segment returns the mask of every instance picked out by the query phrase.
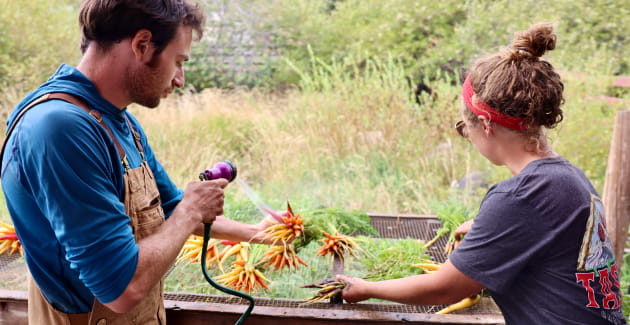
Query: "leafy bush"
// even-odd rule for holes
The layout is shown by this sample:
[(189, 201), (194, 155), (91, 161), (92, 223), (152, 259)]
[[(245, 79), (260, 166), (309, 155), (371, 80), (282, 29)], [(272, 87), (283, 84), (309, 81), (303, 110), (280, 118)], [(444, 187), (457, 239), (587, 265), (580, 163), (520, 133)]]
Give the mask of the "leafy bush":
[[(34, 0), (32, 1), (0, 1), (0, 88), (5, 92), (7, 88), (11, 88), (17, 97), (44, 82), (56, 69), (62, 63), (69, 63), (74, 64), (79, 57), (79, 36), (77, 12), (78, 8), (77, 0)], [(0, 107), (5, 113), (13, 103), (7, 103), (5, 97), (0, 94)]]
[(203, 39), (191, 49), (191, 59), (187, 64), (187, 81), (194, 89), (199, 90), (212, 87), (231, 88), (238, 86), (256, 87), (268, 83), (276, 65), (274, 61), (279, 56), (277, 45), (269, 25), (270, 13), (264, 11), (266, 6), (253, 5), (251, 0), (239, 1), (214, 1), (204, 0), (203, 5), (208, 17)]
[[(311, 53), (328, 64), (335, 60), (347, 69), (361, 68), (369, 60), (391, 58), (401, 63), (405, 75), (413, 85), (448, 77), (455, 83), (463, 71), (477, 56), (508, 44), (513, 32), (524, 29), (534, 22), (547, 21), (555, 25), (559, 36), (558, 48), (551, 54), (562, 70), (630, 74), (630, 41), (628, 37), (630, 8), (622, 2), (605, 0), (561, 0), (550, 2), (528, 0), (515, 3), (510, 1), (462, 1), (354, 0), (240, 0), (230, 1), (200, 0), (209, 17), (204, 39), (193, 47), (191, 60), (187, 66), (187, 81), (196, 91), (210, 87), (232, 88), (240, 86), (264, 87), (298, 83), (300, 77), (294, 68), (305, 71), (312, 67)], [(10, 85), (22, 94), (45, 80), (61, 62), (74, 64), (79, 57), (78, 44), (80, 33), (77, 24), (77, 2), (68, 0), (3, 1), (0, 27), (0, 85)]]
[(284, 54), (300, 68), (305, 68), (310, 65), (308, 52), (310, 47), (317, 57), (323, 58), (327, 62), (335, 58), (342, 62), (346, 58), (351, 57), (350, 66), (360, 65), (373, 56), (382, 58), (391, 55), (402, 63), (411, 76), (425, 73), (426, 67), (421, 66), (422, 58), (431, 56), (437, 46), (452, 35), (457, 22), (465, 17), (464, 7), (460, 5), (460, 1), (425, 2), (400, 0), (381, 1), (373, 0), (349, 0), (336, 2), (333, 11), (329, 10), (329, 3), (320, 1), (296, 0), (291, 7), (280, 1), (272, 1), (277, 18), (279, 37)]
[[(509, 1), (450, 1), (429, 2), (397, 0), (382, 1), (376, 0), (319, 1), (295, 0), (288, 6), (287, 1), (268, 0), (255, 2), (258, 6), (271, 7), (275, 18), (272, 31), (277, 37), (282, 54), (300, 69), (307, 69), (311, 66), (309, 50), (329, 64), (332, 60), (346, 63), (349, 69), (359, 66), (370, 58), (391, 56), (402, 63), (406, 74), (415, 84), (447, 76), (456, 77), (478, 56), (509, 44), (513, 32), (525, 29), (535, 22), (546, 21), (555, 25), (559, 36), (558, 48), (552, 54), (561, 69), (576, 71), (603, 71), (614, 74), (630, 74), (630, 59), (624, 53), (630, 52), (630, 42), (626, 31), (630, 29), (628, 17), (630, 10), (623, 2), (576, 0), (562, 0), (550, 2), (530, 1), (513, 2)], [(295, 82), (299, 77), (286, 66), (273, 67), (276, 82)]]

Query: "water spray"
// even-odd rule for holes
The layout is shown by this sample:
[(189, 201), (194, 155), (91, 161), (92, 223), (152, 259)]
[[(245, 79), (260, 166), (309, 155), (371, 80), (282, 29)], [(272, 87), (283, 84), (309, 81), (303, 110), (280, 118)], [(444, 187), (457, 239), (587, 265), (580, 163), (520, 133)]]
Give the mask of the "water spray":
[(242, 189), (245, 194), (261, 213), (265, 217), (270, 211), (274, 211), (258, 194), (255, 190), (250, 187), (243, 179), (236, 179), (237, 171), (236, 166), (230, 161), (225, 160), (217, 163), (210, 169), (204, 171), (199, 174), (199, 179), (203, 181), (223, 178), (231, 182), (235, 180), (235, 183)]
[[(249, 301), (249, 306), (235, 324), (238, 325), (242, 324), (251, 313), (254, 307), (254, 301), (253, 297), (242, 292), (225, 287), (216, 283), (208, 273), (206, 266), (206, 254), (211, 231), (211, 223), (205, 223), (204, 228), (203, 245), (201, 255), (201, 265), (202, 271), (208, 283), (215, 288), (228, 294), (240, 297)], [(223, 178), (231, 182), (236, 178), (237, 174), (236, 166), (232, 162), (225, 160), (217, 163), (211, 168), (199, 174), (199, 180), (204, 181)]]
[(262, 216), (266, 216), (271, 212), (269, 211), (274, 211), (258, 194), (255, 190), (250, 187), (243, 179), (238, 179), (234, 182), (242, 189), (245, 194), (260, 212)]

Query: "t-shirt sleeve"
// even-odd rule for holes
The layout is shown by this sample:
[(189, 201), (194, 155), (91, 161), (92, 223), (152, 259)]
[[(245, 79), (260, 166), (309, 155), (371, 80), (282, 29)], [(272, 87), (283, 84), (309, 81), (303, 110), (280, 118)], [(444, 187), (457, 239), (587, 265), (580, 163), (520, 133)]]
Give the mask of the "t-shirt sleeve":
[(64, 102), (54, 100), (41, 104), (41, 109), (50, 112), (45, 114), (32, 114), (31, 118), (45, 119), (45, 123), (40, 121), (29, 121), (47, 127), (33, 128), (25, 140), (18, 139), (23, 152), (22, 157), (25, 170), (33, 172), (28, 178), (21, 180), (31, 189), (42, 213), (48, 220), (72, 268), (78, 272), (81, 280), (101, 302), (106, 303), (116, 299), (124, 290), (134, 274), (138, 258), (138, 250), (120, 195), (120, 182), (114, 179), (118, 162), (113, 162), (111, 157), (117, 157), (114, 145), (105, 145), (110, 139), (105, 130), (82, 111)]
[(515, 198), (509, 193), (496, 193), (489, 192), (482, 203), (478, 214), (469, 233), (465, 235), (464, 239), (449, 258), (452, 264), (460, 271), (492, 291), (504, 293), (518, 274), (523, 271), (526, 266), (540, 248), (538, 236), (542, 232), (537, 230), (541, 223), (531, 218), (536, 218), (528, 203)]

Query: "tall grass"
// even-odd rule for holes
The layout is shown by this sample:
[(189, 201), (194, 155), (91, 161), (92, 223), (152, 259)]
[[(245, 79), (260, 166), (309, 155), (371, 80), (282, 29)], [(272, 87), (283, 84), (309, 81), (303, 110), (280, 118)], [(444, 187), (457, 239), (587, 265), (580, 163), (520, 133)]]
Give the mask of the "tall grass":
[[(304, 74), (300, 87), (281, 93), (238, 90), (227, 91), (208, 89), (198, 94), (187, 93), (167, 100), (155, 111), (132, 106), (131, 110), (142, 121), (156, 154), (170, 172), (175, 182), (181, 186), (218, 160), (229, 159), (237, 164), (240, 177), (246, 180), (268, 200), (300, 202), (299, 206), (334, 206), (371, 211), (410, 213), (431, 213), (428, 202), (455, 195), (449, 184), (475, 171), (485, 172), (491, 183), (510, 176), (505, 168), (492, 166), (465, 141), (456, 137), (451, 127), (460, 115), (459, 87), (451, 84), (450, 80), (438, 80), (432, 83), (436, 96), (423, 98), (422, 104), (416, 103), (411, 95), (399, 65), (393, 60), (374, 60), (365, 62), (362, 69), (350, 69), (341, 63), (328, 64), (313, 58), (313, 73)], [(603, 76), (582, 76), (566, 73), (565, 120), (559, 128), (548, 132), (556, 151), (583, 168), (600, 192), (603, 187), (609, 145), (615, 113), (622, 106), (611, 106), (596, 98), (607, 93), (610, 79)], [(483, 193), (469, 193), (470, 203), (473, 207)]]
[(207, 90), (199, 94), (186, 94), (166, 101), (158, 110), (132, 109), (142, 122), (157, 154), (178, 184), (183, 185), (201, 170), (222, 159), (229, 159), (237, 164), (240, 176), (256, 188), (269, 200), (300, 202), (299, 206), (335, 206), (372, 211), (409, 213), (429, 213), (428, 201), (448, 195), (449, 184), (473, 170), (489, 168), (484, 160), (473, 154), (467, 142), (453, 137), (452, 125), (459, 115), (458, 90), (447, 81), (436, 82), (435, 87), (439, 94), (436, 98), (426, 98), (426, 104), (419, 105), (414, 101), (399, 65), (393, 60), (376, 60), (365, 62), (363, 69), (347, 69), (341, 64), (326, 64), (313, 58), (315, 74), (305, 75), (300, 89), (295, 89), (283, 94), (263, 93), (252, 91), (233, 91)]

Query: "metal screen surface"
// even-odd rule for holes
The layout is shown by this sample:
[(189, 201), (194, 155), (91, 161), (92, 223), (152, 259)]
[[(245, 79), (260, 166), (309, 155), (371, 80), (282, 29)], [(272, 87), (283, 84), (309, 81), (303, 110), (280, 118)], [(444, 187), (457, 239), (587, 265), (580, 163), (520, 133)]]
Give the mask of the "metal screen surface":
[(0, 289), (15, 290), (27, 290), (27, 272), (25, 260), (18, 252), (11, 255), (5, 253), (5, 254), (0, 255)]
[[(435, 217), (425, 216), (370, 214), (372, 226), (377, 230), (380, 238), (410, 238), (428, 241), (434, 237), (441, 224)], [(325, 302), (306, 304), (302, 300), (278, 298), (273, 299), (259, 297), (255, 299), (256, 306), (298, 309), (302, 308), (319, 309), (336, 309), (358, 311), (362, 310), (398, 313), (434, 313), (446, 306), (419, 306), (382, 302), (377, 303), (367, 302), (356, 304), (332, 304)], [(24, 258), (18, 253), (11, 255), (6, 254), (0, 255), (0, 289), (15, 290), (27, 290), (27, 272)], [(248, 305), (247, 301), (237, 297), (225, 295), (214, 295), (171, 292), (165, 294), (165, 299), (180, 302), (231, 304)], [(482, 314), (496, 314), (500, 313), (491, 298), (484, 297), (481, 303), (456, 313), (469, 315)], [(441, 263), (447, 259), (444, 251), (447, 241), (447, 236), (443, 236), (427, 251), (434, 261)]]
[[(427, 306), (421, 306), (392, 303), (367, 302), (352, 304), (332, 304), (325, 302), (320, 302), (308, 304), (304, 304), (301, 300), (278, 298), (273, 299), (256, 297), (254, 298), (256, 306), (265, 307), (271, 307), (297, 309), (294, 313), (303, 308), (316, 309), (331, 309), (357, 311), (365, 310), (382, 312), (415, 314), (416, 313), (425, 313), (432, 314), (445, 307), (445, 305)], [(176, 293), (170, 292), (165, 294), (165, 299), (170, 301), (200, 303), (209, 303), (235, 305), (248, 305), (248, 301), (234, 296), (197, 294), (187, 293)], [(499, 310), (490, 298), (484, 297), (481, 302), (476, 305), (457, 312), (459, 314), (469, 315), (482, 314), (498, 314)]]
[[(272, 299), (255, 297), (255, 305), (263, 307), (273, 307), (299, 309), (301, 308), (322, 309), (361, 310), (366, 310), (399, 313), (434, 313), (445, 306), (419, 306), (390, 303), (370, 303), (348, 304), (332, 304), (325, 302), (320, 302), (308, 304), (304, 304), (301, 300), (278, 298)], [(165, 299), (173, 301), (203, 303), (212, 303), (236, 305), (248, 305), (248, 301), (238, 297), (232, 296), (182, 293), (174, 293), (165, 293)]]
[[(398, 215), (370, 214), (371, 224), (378, 232), (380, 238), (411, 238), (426, 241), (433, 239), (441, 225), (440, 221), (436, 218), (432, 216)], [(434, 245), (426, 251), (436, 263), (441, 263), (445, 262), (447, 257), (444, 252), (447, 242), (447, 236), (442, 236)]]
[[(407, 215), (391, 215), (370, 213), (370, 217), (372, 226), (377, 230), (380, 238), (411, 238), (426, 241), (433, 239), (441, 225), (440, 221), (433, 216)], [(437, 306), (419, 306), (384, 302), (380, 303), (336, 304), (331, 304), (327, 302), (321, 302), (306, 304), (301, 300), (276, 298), (272, 299), (256, 297), (255, 302), (256, 306), (298, 309), (302, 308), (321, 309), (336, 309), (357, 311), (364, 310), (397, 313), (427, 313), (432, 314), (445, 307), (441, 305)], [(165, 293), (166, 300), (201, 303), (236, 304), (248, 305), (248, 301), (233, 296), (178, 293)], [(481, 303), (456, 313), (469, 315), (480, 314), (498, 314), (499, 310), (490, 297), (484, 297)], [(444, 252), (448, 236), (442, 236), (427, 252), (435, 262), (442, 263), (446, 260), (447, 256)]]

